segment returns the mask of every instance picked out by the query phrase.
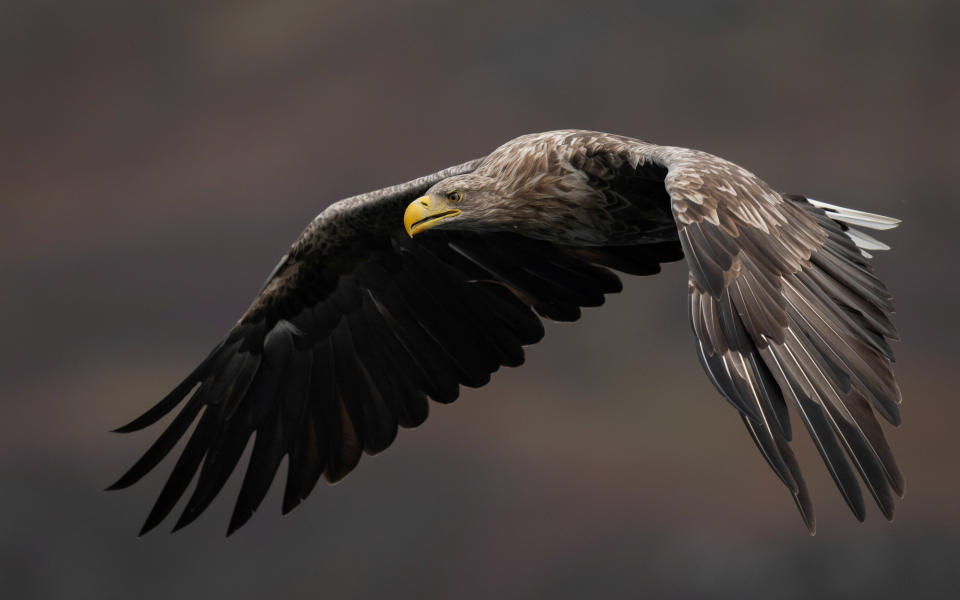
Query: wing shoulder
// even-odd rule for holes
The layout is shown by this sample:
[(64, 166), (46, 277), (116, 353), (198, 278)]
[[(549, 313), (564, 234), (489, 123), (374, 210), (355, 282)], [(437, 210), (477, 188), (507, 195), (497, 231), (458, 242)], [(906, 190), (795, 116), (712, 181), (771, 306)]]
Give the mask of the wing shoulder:
[(325, 271), (328, 278), (350, 271), (373, 252), (382, 249), (402, 218), (403, 211), (407, 204), (425, 192), (429, 187), (446, 178), (473, 171), (483, 159), (479, 158), (400, 184), (334, 202), (313, 219), (295, 241), (268, 277), (261, 291), (241, 319), (241, 323), (260, 319), (281, 318), (290, 312), (291, 297), (317, 283), (312, 279)]

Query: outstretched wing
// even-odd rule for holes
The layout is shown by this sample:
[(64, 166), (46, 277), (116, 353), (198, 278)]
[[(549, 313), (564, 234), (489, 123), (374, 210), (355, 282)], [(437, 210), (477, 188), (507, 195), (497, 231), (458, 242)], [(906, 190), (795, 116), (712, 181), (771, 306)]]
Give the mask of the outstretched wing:
[(191, 523), (210, 503), (232, 473), (251, 437), (256, 437), (227, 534), (246, 522), (261, 503), (284, 457), (289, 457), (282, 511), (288, 512), (310, 493), (321, 475), (333, 483), (355, 468), (363, 451), (374, 454), (390, 446), (400, 427), (416, 427), (428, 416), (428, 398), (445, 403), (456, 399), (460, 385), (482, 387), (499, 365), (518, 366), (525, 360), (522, 346), (538, 342), (545, 333), (538, 315), (558, 320), (576, 320), (582, 306), (600, 306), (606, 294), (621, 290), (620, 280), (603, 265), (639, 275), (659, 272), (659, 263), (682, 257), (677, 243), (653, 244), (637, 248), (609, 247), (573, 249), (508, 233), (472, 234), (434, 230), (410, 240), (401, 227), (406, 205), (441, 179), (473, 170), (477, 160), (408, 183), (336, 203), (311, 223), (281, 262), (242, 319), (186, 379), (154, 407), (119, 431), (141, 430), (180, 406), (178, 414), (141, 458), (111, 488), (129, 487), (155, 467), (196, 421), (194, 429), (140, 533), (151, 530), (169, 514), (199, 471), (195, 488), (175, 528)]
[(604, 196), (608, 213), (616, 218), (610, 234), (639, 238), (662, 232), (661, 210), (669, 213), (690, 269), (689, 287), (691, 318), (702, 363), (717, 388), (737, 409), (761, 453), (792, 494), (811, 533), (815, 528), (812, 505), (790, 445), (791, 433), (788, 405), (794, 406), (850, 508), (861, 521), (865, 511), (857, 471), (887, 519), (893, 516), (895, 497), (903, 494), (903, 479), (873, 412), (878, 411), (887, 421), (898, 425), (900, 394), (892, 372), (893, 355), (887, 340), (896, 339), (889, 294), (869, 267), (867, 251), (887, 249), (883, 243), (849, 226), (884, 229), (897, 225), (898, 220), (777, 193), (750, 172), (710, 154), (683, 148), (658, 146), (621, 136), (587, 131), (562, 131), (530, 136), (530, 143), (549, 143)]
[(752, 438), (771, 467), (790, 490), (811, 533), (816, 529), (812, 505), (790, 446), (791, 430), (787, 406), (794, 406), (848, 505), (859, 520), (864, 520), (864, 501), (854, 472), (858, 472), (886, 519), (893, 519), (894, 497), (903, 495), (903, 479), (873, 411), (879, 412), (889, 423), (900, 424), (900, 394), (892, 372), (893, 356), (888, 341), (897, 337), (889, 316), (893, 309), (885, 286), (874, 276), (863, 250), (886, 249), (883, 244), (848, 225), (880, 229), (892, 228), (899, 221), (774, 192), (756, 176), (720, 158), (689, 150), (664, 148), (655, 153), (668, 168), (665, 183), (690, 271), (689, 287), (691, 319), (703, 365), (722, 394), (738, 409)]

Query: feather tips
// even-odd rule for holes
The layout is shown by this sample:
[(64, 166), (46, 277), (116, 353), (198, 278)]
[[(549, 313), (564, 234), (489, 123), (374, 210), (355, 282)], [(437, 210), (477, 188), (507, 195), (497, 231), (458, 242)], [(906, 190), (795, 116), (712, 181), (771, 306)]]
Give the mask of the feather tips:
[[(155, 527), (170, 513), (195, 476), (198, 481), (174, 529), (186, 526), (204, 512), (226, 483), (252, 437), (253, 446), (227, 532), (228, 536), (246, 523), (261, 504), (284, 457), (288, 457), (282, 512), (292, 510), (310, 493), (321, 475), (335, 483), (356, 467), (363, 451), (374, 455), (391, 445), (400, 426), (415, 427), (428, 417), (427, 396), (444, 403), (456, 399), (460, 385), (481, 386), (499, 366), (523, 364), (523, 346), (541, 340), (544, 327), (534, 311), (570, 320), (579, 315), (580, 307), (602, 304), (604, 294), (620, 291), (620, 281), (604, 264), (626, 265), (635, 270), (654, 271), (661, 260), (675, 260), (680, 254), (663, 243), (645, 250), (623, 247), (600, 248), (585, 256), (572, 249), (511, 234), (499, 235), (495, 245), (472, 234), (439, 233), (416, 243), (398, 235), (355, 262), (348, 273), (310, 275), (300, 311), (269, 325), (270, 312), (240, 324), (237, 329), (260, 337), (254, 342), (235, 330), (198, 369), (157, 408), (131, 425), (140, 425), (175, 407), (198, 382), (199, 386), (152, 448), (110, 489), (125, 487), (140, 479), (164, 458), (198, 415), (200, 420), (145, 523), (142, 534)], [(298, 287), (282, 288), (277, 278), (304, 274), (304, 268), (289, 264), (266, 289), (291, 295), (281, 305), (285, 311), (297, 301)]]

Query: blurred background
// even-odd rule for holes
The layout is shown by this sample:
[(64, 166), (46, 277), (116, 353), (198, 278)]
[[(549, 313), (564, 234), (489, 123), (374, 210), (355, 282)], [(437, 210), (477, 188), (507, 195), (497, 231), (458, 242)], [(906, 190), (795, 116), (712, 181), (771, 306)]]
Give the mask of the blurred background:
[[(3, 392), (0, 402), (0, 591), (6, 598), (253, 598), (596, 597), (946, 597), (960, 567), (958, 344), (957, 140), (960, 135), (960, 14), (953, 0), (775, 3), (742, 1), (570, 3), (560, 1), (471, 3), (318, 1), (129, 3), (6, 0), (0, 12), (0, 282), (0, 376)], [(127, 492), (102, 492), (153, 440), (160, 428), (125, 436), (107, 433), (152, 405), (198, 362), (238, 317), (276, 261), (311, 218), (335, 199), (410, 179), (480, 155), (522, 133), (567, 127), (596, 129), (713, 152), (752, 169), (778, 189), (903, 218), (902, 227), (880, 236), (895, 249), (876, 258), (876, 268), (896, 297), (904, 425), (886, 431), (907, 478), (907, 494), (892, 525), (871, 505), (864, 525), (852, 518), (803, 432), (794, 441), (817, 507), (818, 535), (808, 537), (791, 500), (753, 446), (737, 417), (700, 372), (686, 315), (686, 266), (673, 263), (658, 277), (627, 279), (624, 291), (574, 324), (548, 324), (545, 342), (528, 350), (525, 367), (505, 370), (449, 407), (433, 405), (430, 419), (333, 488), (322, 483), (301, 507), (281, 519), (276, 488), (250, 523), (228, 540), (223, 536), (239, 482), (235, 478), (202, 519), (182, 532), (135, 537), (172, 461)]]

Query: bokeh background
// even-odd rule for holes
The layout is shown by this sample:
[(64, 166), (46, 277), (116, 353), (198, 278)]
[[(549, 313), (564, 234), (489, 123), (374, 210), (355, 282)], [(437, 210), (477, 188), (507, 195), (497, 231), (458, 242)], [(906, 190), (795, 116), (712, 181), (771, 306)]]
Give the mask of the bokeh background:
[[(382, 2), (277, 0), (228, 2), (5, 1), (0, 9), (0, 282), (0, 486), (0, 594), (7, 598), (257, 598), (724, 597), (949, 597), (960, 565), (958, 347), (958, 139), (960, 135), (960, 18), (953, 0), (842, 2)], [(125, 437), (107, 433), (155, 402), (199, 361), (241, 313), (277, 259), (310, 219), (338, 198), (410, 179), (479, 155), (522, 133), (565, 127), (591, 128), (711, 151), (749, 167), (780, 189), (900, 217), (904, 225), (881, 236), (895, 247), (875, 262), (896, 298), (904, 425), (887, 431), (907, 478), (907, 494), (892, 525), (872, 506), (863, 525), (853, 520), (802, 431), (794, 442), (815, 498), (820, 531), (808, 537), (788, 495), (757, 453), (737, 418), (700, 372), (686, 318), (685, 266), (674, 263), (657, 277), (628, 279), (624, 291), (574, 324), (552, 324), (522, 369), (507, 369), (451, 406), (433, 406), (431, 418), (335, 487), (322, 484), (300, 508), (281, 519), (276, 488), (251, 523), (227, 540), (223, 535), (238, 483), (235, 478), (207, 514), (183, 532), (135, 536), (172, 463), (124, 493), (101, 491), (147, 447), (159, 429)]]

